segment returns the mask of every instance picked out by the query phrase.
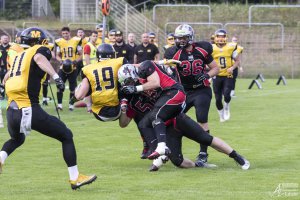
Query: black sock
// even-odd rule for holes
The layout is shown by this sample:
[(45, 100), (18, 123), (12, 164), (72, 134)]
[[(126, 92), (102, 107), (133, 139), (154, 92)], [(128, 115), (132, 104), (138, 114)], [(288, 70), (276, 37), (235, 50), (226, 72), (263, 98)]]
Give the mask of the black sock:
[(62, 92), (57, 92), (57, 98), (58, 104), (62, 104), (63, 94)]
[[(206, 145), (200, 144), (200, 152), (206, 153), (207, 155), (207, 152), (208, 146)], [(205, 131), (209, 134), (210, 131), (209, 130)]]
[(237, 157), (237, 153), (234, 149), (229, 155), (230, 158), (234, 158)]

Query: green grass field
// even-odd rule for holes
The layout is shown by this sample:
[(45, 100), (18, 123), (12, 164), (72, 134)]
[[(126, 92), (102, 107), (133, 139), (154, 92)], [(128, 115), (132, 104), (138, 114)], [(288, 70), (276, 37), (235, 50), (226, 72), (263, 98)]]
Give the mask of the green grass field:
[[(262, 85), (262, 90), (255, 88), (248, 90), (250, 79), (239, 79), (237, 85), (236, 98), (232, 99), (231, 108), (231, 121), (220, 123), (213, 99), (209, 118), (211, 133), (223, 139), (244, 156), (251, 162), (251, 168), (247, 171), (241, 170), (232, 159), (212, 149), (209, 149), (209, 162), (219, 165), (217, 169), (180, 169), (175, 167), (169, 162), (156, 173), (147, 172), (151, 162), (139, 159), (142, 146), (138, 132), (134, 124), (124, 129), (119, 128), (117, 122), (105, 123), (98, 121), (83, 109), (78, 109), (73, 112), (67, 110), (67, 99), (64, 103), (65, 110), (61, 114), (61, 118), (73, 132), (77, 150), (79, 170), (83, 173), (95, 173), (98, 177), (96, 182), (77, 191), (72, 191), (68, 183), (68, 172), (62, 157), (62, 152), (60, 143), (35, 132), (31, 133), (22, 147), (16, 151), (6, 160), (3, 173), (0, 177), (0, 200), (25, 199), (31, 200), (51, 199), (55, 200), (66, 199), (107, 199), (111, 200), (118, 199), (124, 200), (141, 199), (206, 199), (239, 200), (300, 199), (300, 172), (299, 168), (300, 164), (300, 125), (300, 80), (288, 80), (288, 86), (276, 85), (276, 80), (267, 79)], [(194, 160), (199, 150), (199, 145), (184, 138), (183, 150), (185, 157)], [(279, 193), (273, 193), (278, 186), (287, 183), (294, 183), (293, 192), (284, 190)], [(9, 137), (6, 129), (0, 129), (0, 140), (1, 146)], [(53, 102), (45, 109), (55, 116)], [(195, 117), (194, 110), (190, 110), (189, 115)], [(297, 196), (288, 196), (292, 194)]]

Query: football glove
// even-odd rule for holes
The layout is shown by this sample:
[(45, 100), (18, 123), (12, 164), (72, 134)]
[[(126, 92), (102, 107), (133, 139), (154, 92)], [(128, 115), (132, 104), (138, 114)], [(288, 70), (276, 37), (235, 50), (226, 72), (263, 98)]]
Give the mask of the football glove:
[(205, 73), (207, 74), (203, 73), (201, 73), (197, 75), (196, 74), (195, 79), (196, 79), (198, 83), (202, 83), (206, 80), (210, 79), (210, 78), (209, 74)]
[(163, 59), (165, 60), (161, 60), (157, 62), (159, 65), (163, 65), (176, 66), (178, 63), (180, 66), (181, 62), (181, 61), (173, 59)]
[(71, 63), (75, 66), (77, 65), (77, 61), (75, 60)]
[(59, 77), (55, 79), (54, 80), (58, 89), (63, 92), (65, 88), (65, 84), (64, 83), (60, 77)]
[(138, 93), (137, 90), (138, 89), (134, 86), (123, 86), (122, 89), (121, 89), (124, 94), (133, 94)]
[(5, 94), (5, 88), (1, 83), (0, 85), (0, 98), (4, 98)]

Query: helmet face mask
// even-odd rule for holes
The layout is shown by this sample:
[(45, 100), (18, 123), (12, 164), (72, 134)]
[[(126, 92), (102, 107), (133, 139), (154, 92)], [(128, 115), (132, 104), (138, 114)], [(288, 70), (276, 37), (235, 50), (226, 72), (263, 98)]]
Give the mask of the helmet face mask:
[(112, 45), (108, 44), (104, 44), (106, 43), (102, 44), (97, 48), (96, 56), (97, 54), (98, 61), (106, 60), (109, 59), (116, 58), (116, 53)]
[(193, 28), (189, 25), (188, 24), (184, 24), (179, 26), (175, 29), (175, 35), (174, 33), (175, 40), (175, 44), (176, 42), (177, 47), (181, 48), (185, 48), (189, 46), (189, 45), (193, 43), (194, 37), (194, 32)]
[(217, 45), (218, 44), (222, 45), (227, 43), (227, 33), (224, 29), (220, 29), (216, 31), (214, 35), (215, 35), (214, 41)]
[(26, 47), (31, 47), (38, 44), (42, 45), (43, 44), (47, 44), (47, 38), (46, 34), (42, 29), (34, 27), (32, 27), (25, 29), (20, 35), (20, 44)]

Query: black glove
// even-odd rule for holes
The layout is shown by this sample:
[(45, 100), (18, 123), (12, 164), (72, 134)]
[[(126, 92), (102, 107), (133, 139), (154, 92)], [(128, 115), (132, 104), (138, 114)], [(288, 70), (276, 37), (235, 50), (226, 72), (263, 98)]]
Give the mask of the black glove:
[(209, 74), (201, 73), (197, 75), (196, 74), (195, 79), (196, 79), (198, 83), (203, 83), (203, 81), (210, 79), (210, 78)]
[(61, 78), (60, 77), (55, 79), (54, 80), (58, 89), (63, 92), (65, 88), (65, 85)]
[(77, 65), (77, 61), (75, 60), (71, 63), (75, 66)]
[(134, 86), (123, 86), (121, 89), (124, 94), (132, 94), (137, 93), (137, 88)]
[(4, 98), (5, 94), (5, 88), (1, 83), (0, 85), (0, 98)]

